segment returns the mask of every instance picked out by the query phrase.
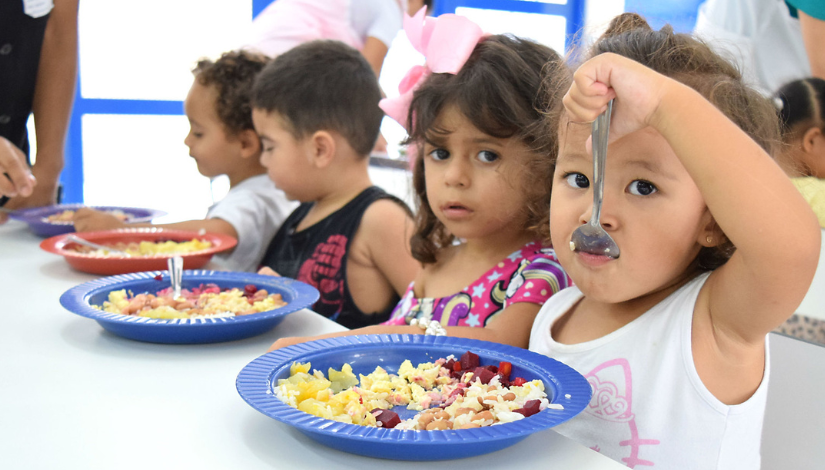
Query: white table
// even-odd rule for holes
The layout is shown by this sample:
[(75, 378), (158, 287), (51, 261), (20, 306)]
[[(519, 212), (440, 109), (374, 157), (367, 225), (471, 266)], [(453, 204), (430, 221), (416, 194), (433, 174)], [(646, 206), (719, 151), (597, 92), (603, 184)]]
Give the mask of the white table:
[[(235, 379), (240, 370), (279, 337), (338, 331), (342, 327), (308, 310), (292, 313), (274, 331), (242, 341), (204, 345), (169, 345), (138, 342), (109, 334), (92, 320), (69, 313), (58, 303), (59, 296), (71, 287), (97, 277), (72, 270), (63, 258), (40, 250), (38, 239), (20, 222), (12, 221), (0, 227), (0, 394), (0, 469), (225, 469), (322, 468), (397, 469), (420, 468), (422, 463), (381, 460), (340, 452), (321, 445), (292, 428), (255, 411), (241, 399), (235, 388)], [(466, 459), (425, 463), (430, 468), (489, 468), (616, 469), (625, 467), (548, 429), (502, 451)]]

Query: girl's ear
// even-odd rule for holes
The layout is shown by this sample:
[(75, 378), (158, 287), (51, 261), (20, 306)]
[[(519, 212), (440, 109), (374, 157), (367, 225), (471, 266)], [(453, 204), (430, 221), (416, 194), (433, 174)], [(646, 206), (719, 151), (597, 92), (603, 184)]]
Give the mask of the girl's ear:
[(802, 144), (802, 148), (805, 153), (813, 153), (818, 143), (821, 145), (818, 140), (823, 138), (822, 130), (817, 127), (812, 127), (806, 131), (803, 135)]
[(241, 146), (241, 156), (244, 158), (254, 157), (256, 158), (260, 155), (262, 146), (261, 143), (260, 138), (254, 130), (248, 129), (242, 131), (237, 135)]
[(330, 165), (334, 158), (336, 153), (336, 142), (332, 134), (327, 131), (322, 130), (316, 132), (309, 137), (309, 141), (312, 163), (318, 168), (324, 168)]
[(707, 247), (712, 247), (720, 245), (725, 241), (725, 236), (715, 221), (709, 210), (705, 208), (705, 212), (700, 223), (702, 229), (699, 233), (697, 242), (702, 246)]

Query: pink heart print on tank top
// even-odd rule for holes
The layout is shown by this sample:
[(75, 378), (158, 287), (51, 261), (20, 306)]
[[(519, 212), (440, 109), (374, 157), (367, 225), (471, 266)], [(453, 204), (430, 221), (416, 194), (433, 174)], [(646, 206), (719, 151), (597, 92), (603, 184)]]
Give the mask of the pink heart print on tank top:
[[(627, 360), (619, 358), (603, 363), (585, 375), (593, 390), (593, 395), (585, 413), (599, 418), (605, 421), (605, 426), (612, 426), (616, 428), (603, 434), (615, 436), (625, 436), (626, 438), (614, 443), (602, 443), (602, 445), (616, 446), (615, 452), (608, 453), (608, 455), (628, 455), (621, 459), (630, 469), (639, 466), (655, 466), (653, 462), (640, 458), (640, 452), (643, 445), (658, 445), (660, 441), (653, 439), (640, 439), (634, 415), (632, 411), (632, 376), (629, 364)], [(598, 445), (594, 445), (591, 449), (601, 452), (605, 450)]]

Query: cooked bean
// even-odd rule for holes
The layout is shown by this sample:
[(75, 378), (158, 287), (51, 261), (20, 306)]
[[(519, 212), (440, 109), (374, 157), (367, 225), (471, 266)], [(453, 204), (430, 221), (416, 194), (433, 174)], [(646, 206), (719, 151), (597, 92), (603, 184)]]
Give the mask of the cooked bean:
[(452, 423), (449, 421), (433, 421), (426, 426), (426, 430), (441, 430), (452, 429)]

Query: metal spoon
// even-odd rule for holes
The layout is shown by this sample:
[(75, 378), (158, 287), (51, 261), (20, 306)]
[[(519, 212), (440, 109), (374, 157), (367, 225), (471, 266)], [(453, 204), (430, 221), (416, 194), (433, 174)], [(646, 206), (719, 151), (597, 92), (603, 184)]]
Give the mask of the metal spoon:
[(168, 258), (167, 263), (168, 269), (173, 291), (173, 299), (177, 299), (181, 297), (181, 286), (183, 266), (183, 259), (180, 255)]
[(610, 257), (615, 259), (620, 257), (620, 249), (613, 239), (602, 227), (600, 221), (600, 216), (604, 187), (605, 160), (607, 151), (610, 118), (612, 110), (613, 100), (608, 103), (606, 111), (596, 118), (591, 129), (593, 160), (593, 208), (589, 222), (579, 227), (573, 232), (570, 243), (571, 250)]
[(77, 244), (82, 245), (99, 250), (104, 250), (111, 253), (115, 253), (127, 257), (131, 257), (132, 255), (125, 251), (117, 249), (107, 246), (94, 243), (81, 238), (73, 234), (67, 236), (65, 240)]

